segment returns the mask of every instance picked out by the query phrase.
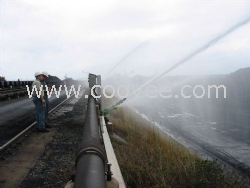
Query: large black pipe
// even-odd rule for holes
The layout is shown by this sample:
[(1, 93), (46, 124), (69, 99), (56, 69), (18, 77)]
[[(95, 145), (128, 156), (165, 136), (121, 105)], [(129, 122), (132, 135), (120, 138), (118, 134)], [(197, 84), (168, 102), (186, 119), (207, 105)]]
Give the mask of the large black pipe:
[(105, 170), (106, 156), (104, 147), (101, 142), (99, 134), (99, 128), (95, 104), (95, 99), (90, 95), (89, 95), (87, 112), (86, 116), (85, 123), (83, 130), (83, 135), (82, 140), (77, 152), (76, 163), (76, 174), (74, 182), (74, 188), (106, 188), (105, 174)]

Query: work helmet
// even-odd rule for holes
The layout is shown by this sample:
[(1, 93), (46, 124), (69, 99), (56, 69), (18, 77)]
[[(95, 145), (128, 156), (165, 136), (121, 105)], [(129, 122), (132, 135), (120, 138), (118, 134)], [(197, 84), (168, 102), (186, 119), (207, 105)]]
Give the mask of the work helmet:
[(42, 74), (42, 73), (38, 71), (36, 72), (35, 72), (34, 76), (36, 77)]
[(42, 74), (47, 77), (49, 77), (49, 76), (48, 72), (44, 71), (43, 70)]

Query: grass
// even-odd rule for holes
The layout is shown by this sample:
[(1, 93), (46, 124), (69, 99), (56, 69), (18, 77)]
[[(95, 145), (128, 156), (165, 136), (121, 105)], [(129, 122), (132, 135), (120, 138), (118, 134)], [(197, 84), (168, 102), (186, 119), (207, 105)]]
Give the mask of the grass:
[(112, 111), (109, 115), (110, 120), (114, 124), (113, 131), (128, 142), (128, 144), (122, 144), (115, 140), (112, 140), (116, 155), (127, 187), (137, 188), (166, 188), (171, 187), (175, 188), (179, 187), (194, 188), (212, 187), (225, 188), (237, 188), (242, 186), (233, 178), (233, 174), (223, 172), (219, 165), (212, 161), (202, 159), (162, 133), (149, 122), (147, 121), (127, 107), (123, 107)]

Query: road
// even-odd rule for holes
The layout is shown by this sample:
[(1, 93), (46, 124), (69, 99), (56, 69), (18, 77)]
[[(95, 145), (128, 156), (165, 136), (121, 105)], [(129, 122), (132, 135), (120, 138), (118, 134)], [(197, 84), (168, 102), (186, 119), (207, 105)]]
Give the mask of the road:
[[(1, 119), (0, 122), (0, 126), (4, 126), (5, 125), (9, 122), (13, 120), (13, 117), (17, 119), (24, 116), (31, 110), (33, 111), (34, 109), (34, 103), (32, 102), (32, 98), (31, 98), (26, 97), (21, 100), (20, 100), (13, 102), (10, 101), (10, 103), (2, 102), (6, 104), (1, 105), (1, 102), (0, 105), (0, 115)], [(54, 104), (54, 101), (58, 99), (55, 95), (52, 95), (50, 99), (49, 100), (51, 104)], [(65, 92), (62, 91), (60, 98), (65, 99)]]
[[(35, 121), (35, 107), (33, 103), (31, 98), (27, 98), (29, 97), (27, 96), (21, 99), (17, 100), (11, 101), (0, 102), (0, 143), (2, 144), (7, 141), (21, 130), (28, 126), (30, 124)], [(58, 99), (53, 92), (51, 98), (49, 98), (50, 104), (50, 109), (57, 105), (66, 98), (66, 96), (65, 91), (62, 91)]]

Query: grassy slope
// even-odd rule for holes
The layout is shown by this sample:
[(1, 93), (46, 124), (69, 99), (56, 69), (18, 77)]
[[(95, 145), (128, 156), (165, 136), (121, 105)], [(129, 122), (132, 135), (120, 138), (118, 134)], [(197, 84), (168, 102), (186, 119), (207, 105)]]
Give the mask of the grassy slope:
[(225, 174), (221, 168), (214, 162), (202, 159), (197, 156), (161, 133), (149, 122), (144, 119), (139, 115), (134, 113), (131, 109), (124, 107), (116, 109), (110, 113), (109, 117), (114, 125), (114, 132), (127, 141), (129, 144), (121, 144), (113, 139), (113, 144), (127, 187), (141, 187), (139, 188), (160, 187), (164, 188), (171, 187), (214, 187), (227, 188), (240, 187), (231, 174)]

